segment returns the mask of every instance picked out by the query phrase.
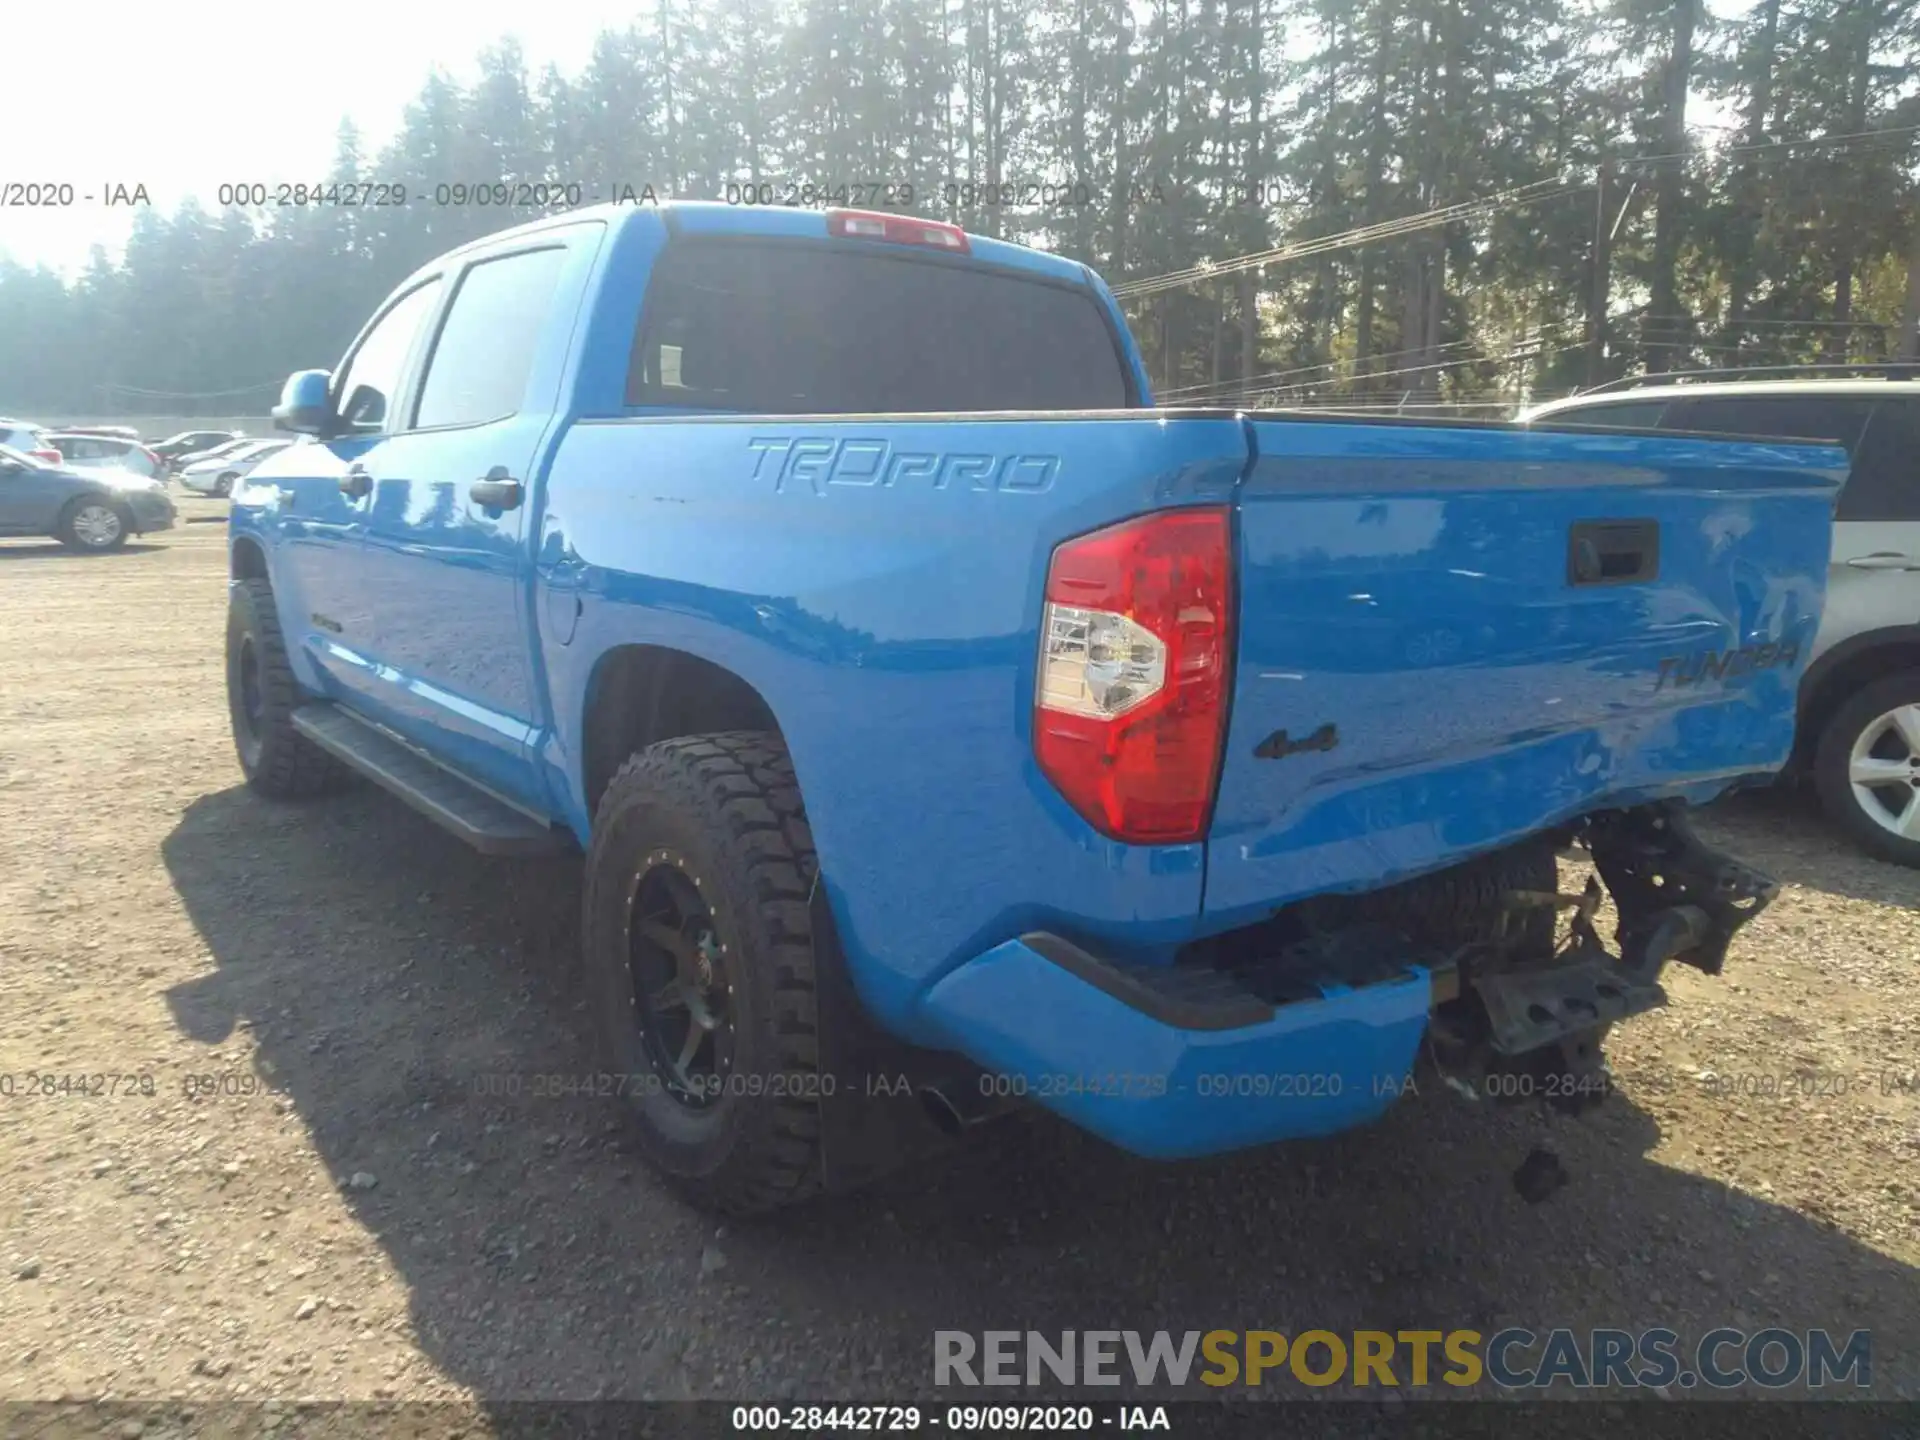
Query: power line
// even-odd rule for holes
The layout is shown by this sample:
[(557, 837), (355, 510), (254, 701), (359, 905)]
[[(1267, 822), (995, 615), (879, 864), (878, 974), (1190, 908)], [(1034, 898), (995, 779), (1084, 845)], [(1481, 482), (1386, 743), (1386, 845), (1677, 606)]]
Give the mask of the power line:
[[(1312, 374), (1321, 370), (1334, 369), (1344, 364), (1359, 364), (1358, 360), (1332, 359), (1290, 369), (1257, 373), (1246, 377), (1204, 382), (1156, 392), (1156, 399), (1177, 397), (1202, 392), (1232, 392), (1265, 382), (1278, 382), (1294, 376)], [(1368, 357), (1369, 362), (1394, 359), (1409, 355), (1426, 353), (1426, 347), (1410, 347), (1400, 351), (1377, 353)], [(1472, 344), (1470, 340), (1463, 339), (1447, 342), (1436, 348), (1442, 351)], [(1355, 379), (1368, 378), (1356, 373)]]
[(1790, 149), (1852, 144), (1859, 141), (1898, 136), (1911, 137), (1920, 132), (1920, 125), (1914, 125), (1862, 131), (1833, 136), (1816, 137), (1710, 150), (1693, 150), (1619, 159), (1612, 162), (1616, 168), (1658, 163), (1678, 159), (1702, 158), (1719, 159)]
[(1257, 268), (1266, 264), (1307, 257), (1449, 225), (1459, 220), (1520, 205), (1535, 203), (1592, 188), (1587, 184), (1571, 184), (1554, 177), (1493, 195), (1299, 242), (1216, 262), (1206, 262), (1157, 276), (1122, 283), (1113, 287), (1114, 296), (1124, 299), (1183, 287), (1196, 281)]
[(188, 400), (214, 399), (245, 395), (268, 391), (278, 390), (283, 382), (273, 381), (236, 389), (207, 392), (168, 392), (110, 383), (100, 386), (103, 396), (131, 396), (150, 399)]
[[(1135, 298), (1274, 263), (1317, 255), (1444, 226), (1476, 215), (1536, 203), (1592, 189), (1593, 185), (1554, 178), (1536, 182), (1478, 200), (1465, 202), (1216, 262), (1206, 262), (1153, 277), (1120, 283), (1111, 288), (1118, 299)], [(1615, 169), (1703, 157), (1714, 160), (1796, 149), (1841, 146), (1920, 134), (1920, 124), (1703, 151), (1693, 150), (1612, 160)]]

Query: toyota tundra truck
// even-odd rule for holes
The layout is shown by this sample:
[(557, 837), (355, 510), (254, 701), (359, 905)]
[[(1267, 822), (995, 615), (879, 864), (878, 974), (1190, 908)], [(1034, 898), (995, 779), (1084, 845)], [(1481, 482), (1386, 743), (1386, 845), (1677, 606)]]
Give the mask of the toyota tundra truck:
[(583, 852), (583, 965), (603, 1055), (584, 1064), (631, 1112), (649, 1163), (699, 1204), (738, 1214), (853, 1185), (1009, 1106), (1039, 1104), (1136, 1155), (1174, 1159), (1343, 1130), (1375, 1120), (1425, 1065), (1472, 1093), (1530, 1091), (1581, 1102), (1603, 1093), (1606, 1030), (1663, 1002), (1671, 962), (1714, 974), (1775, 885), (1694, 835), (1689, 809), (1777, 771), (1793, 749), (1796, 688), (1820, 619), (1843, 450), (1819, 444), (1299, 413), (1159, 409), (1116, 301), (1085, 265), (907, 215), (683, 204), (574, 211), (486, 238), (419, 269), (373, 315), (335, 370), (292, 375), (274, 416), (305, 439), (263, 462), (233, 493), (226, 665), (238, 761), (256, 792), (291, 801), (365, 776), (484, 853)]

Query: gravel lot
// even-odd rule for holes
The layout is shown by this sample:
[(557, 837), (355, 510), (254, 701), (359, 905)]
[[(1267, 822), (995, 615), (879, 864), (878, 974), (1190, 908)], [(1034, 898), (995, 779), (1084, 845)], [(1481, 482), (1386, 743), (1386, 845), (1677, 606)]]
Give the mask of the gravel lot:
[[(1920, 877), (1853, 854), (1796, 800), (1770, 794), (1711, 817), (1710, 833), (1788, 883), (1781, 900), (1742, 935), (1725, 979), (1677, 973), (1671, 1009), (1626, 1026), (1611, 1047), (1625, 1093), (1578, 1122), (1424, 1093), (1369, 1132), (1179, 1168), (1138, 1163), (1041, 1116), (999, 1127), (937, 1165), (770, 1223), (719, 1228), (667, 1197), (633, 1159), (612, 1101), (489, 1096), (487, 1078), (582, 1070), (589, 1038), (573, 959), (579, 864), (482, 859), (373, 789), (308, 806), (269, 805), (243, 789), (228, 739), (222, 672), (224, 526), (195, 523), (109, 558), (72, 557), (49, 543), (0, 543), (0, 605), (9, 637), (0, 677), (0, 1072), (119, 1075), (121, 1094), (0, 1097), (0, 1397), (250, 1398), (805, 1397), (881, 1400), (930, 1395), (934, 1329), (1670, 1326), (1690, 1337), (1716, 1325), (1873, 1329), (1875, 1394), (1920, 1398)], [(1518, 1199), (1509, 1172), (1537, 1142), (1557, 1150), (1574, 1183), (1539, 1207)]]

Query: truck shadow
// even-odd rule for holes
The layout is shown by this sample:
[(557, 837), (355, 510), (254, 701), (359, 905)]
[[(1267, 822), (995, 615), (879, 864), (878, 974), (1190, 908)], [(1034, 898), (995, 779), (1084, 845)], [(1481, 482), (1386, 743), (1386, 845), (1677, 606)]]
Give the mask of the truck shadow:
[[(1692, 1338), (1717, 1325), (1873, 1330), (1876, 1393), (1914, 1384), (1920, 1274), (1822, 1222), (1650, 1159), (1658, 1125), (1627, 1093), (1578, 1122), (1422, 1094), (1368, 1132), (1182, 1167), (1140, 1163), (1041, 1115), (992, 1128), (939, 1163), (773, 1220), (719, 1227), (662, 1191), (633, 1157), (617, 1105), (538, 1078), (590, 1072), (589, 1028), (574, 964), (579, 861), (508, 863), (479, 857), (370, 789), (311, 806), (273, 806), (238, 788), (197, 800), (163, 844), (165, 863), (218, 968), (168, 995), (179, 1029), (207, 1044), (250, 1028), (263, 1076), (295, 1110), (347, 1205), (408, 1289), (414, 1343), (447, 1378), (487, 1398), (931, 1396), (932, 1332), (941, 1329), (1474, 1329), (1668, 1325)], [(1513, 1166), (1545, 1136), (1575, 1178), (1547, 1204), (1526, 1205), (1508, 1183)]]
[(1702, 811), (1701, 834), (1781, 881), (1855, 899), (1920, 910), (1920, 873), (1870, 856), (1825, 817), (1809, 785), (1782, 785), (1736, 793)]

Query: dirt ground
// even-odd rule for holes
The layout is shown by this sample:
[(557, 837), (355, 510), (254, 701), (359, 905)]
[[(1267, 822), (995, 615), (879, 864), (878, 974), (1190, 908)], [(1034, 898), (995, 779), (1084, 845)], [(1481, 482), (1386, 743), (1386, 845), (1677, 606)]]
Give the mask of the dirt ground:
[[(1642, 1327), (1872, 1330), (1874, 1394), (1920, 1399), (1920, 877), (1856, 855), (1790, 796), (1743, 800), (1710, 818), (1709, 834), (1787, 882), (1780, 901), (1742, 934), (1725, 978), (1675, 975), (1671, 1008), (1623, 1027), (1610, 1048), (1624, 1092), (1577, 1122), (1426, 1092), (1370, 1131), (1194, 1165), (1135, 1161), (1044, 1117), (996, 1128), (938, 1164), (771, 1222), (721, 1228), (669, 1199), (634, 1160), (613, 1100), (500, 1095), (515, 1077), (585, 1070), (589, 1036), (574, 961), (579, 863), (486, 860), (372, 788), (310, 806), (271, 805), (245, 791), (229, 744), (221, 663), (224, 526), (196, 522), (112, 557), (76, 558), (47, 543), (0, 543), (0, 836), (0, 1075), (14, 1077), (0, 1113), (0, 1398), (215, 1398), (804, 1397), (881, 1400), (929, 1394), (935, 1329)], [(1526, 1205), (1508, 1179), (1530, 1146), (1545, 1141), (1575, 1177), (1548, 1203)], [(109, 1077), (118, 1094), (27, 1094), (32, 1072)]]

